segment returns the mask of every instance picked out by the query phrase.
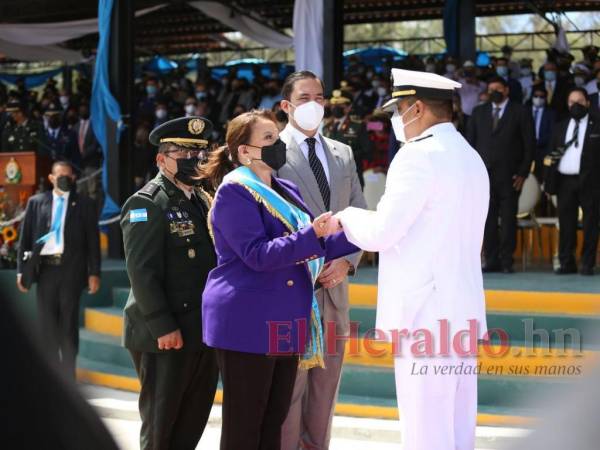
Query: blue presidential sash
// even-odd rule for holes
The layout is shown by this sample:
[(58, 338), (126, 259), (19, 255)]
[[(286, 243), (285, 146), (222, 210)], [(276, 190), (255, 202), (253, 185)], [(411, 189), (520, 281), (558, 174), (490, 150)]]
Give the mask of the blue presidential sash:
[[(257, 175), (249, 168), (243, 166), (235, 169), (224, 177), (223, 183), (236, 183), (245, 187), (253, 196), (256, 200), (264, 205), (268, 211), (284, 224), (292, 233), (312, 225), (311, 219), (309, 215), (286, 200), (270, 187), (263, 183)], [(314, 367), (324, 367), (323, 338), (323, 331), (318, 303), (313, 289), (311, 313), (310, 334), (310, 342), (307, 343), (305, 352), (300, 359), (300, 367), (306, 369)], [(313, 288), (324, 265), (324, 258), (318, 258), (306, 262), (311, 276)]]

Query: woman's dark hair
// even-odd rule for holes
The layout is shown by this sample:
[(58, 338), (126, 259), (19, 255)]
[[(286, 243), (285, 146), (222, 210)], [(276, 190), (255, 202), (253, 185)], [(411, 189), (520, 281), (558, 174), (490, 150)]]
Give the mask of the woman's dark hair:
[(270, 110), (251, 110), (251, 111), (243, 113), (234, 118), (229, 122), (226, 133), (226, 144), (216, 149), (210, 153), (207, 163), (200, 167), (200, 171), (201, 177), (207, 180), (214, 190), (218, 188), (226, 174), (241, 165), (238, 155), (238, 146), (249, 143), (254, 125), (260, 119), (265, 119), (276, 123), (275, 115)]

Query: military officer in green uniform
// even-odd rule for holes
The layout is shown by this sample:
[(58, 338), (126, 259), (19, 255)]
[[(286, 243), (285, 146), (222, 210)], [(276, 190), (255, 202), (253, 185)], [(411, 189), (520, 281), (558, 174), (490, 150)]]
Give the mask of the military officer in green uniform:
[(38, 151), (40, 142), (43, 137), (43, 129), (41, 123), (35, 121), (28, 118), (26, 105), (16, 100), (8, 101), (5, 111), (10, 113), (11, 119), (6, 124), (2, 133), (1, 143), (2, 147), (0, 151), (5, 152)]
[(363, 173), (363, 160), (368, 159), (371, 154), (371, 143), (364, 123), (361, 117), (353, 113), (352, 104), (352, 93), (340, 90), (333, 90), (330, 102), (332, 112), (333, 120), (326, 125), (323, 130), (323, 134), (330, 139), (336, 140), (348, 145), (352, 148), (361, 187), (364, 186)]
[(158, 146), (157, 163), (160, 173), (144, 187), (127, 200), (123, 208), (121, 226), (123, 231), (126, 265), (131, 285), (131, 289), (124, 313), (124, 346), (130, 351), (141, 385), (139, 406), (142, 423), (140, 441), (142, 450), (195, 449), (207, 423), (217, 386), (218, 370), (214, 352), (202, 343), (201, 299), (207, 275), (215, 267), (216, 257), (207, 226), (207, 216), (211, 199), (199, 186), (196, 175), (200, 152), (208, 147), (213, 125), (203, 117), (193, 116), (171, 120), (154, 129), (149, 137), (151, 143)]

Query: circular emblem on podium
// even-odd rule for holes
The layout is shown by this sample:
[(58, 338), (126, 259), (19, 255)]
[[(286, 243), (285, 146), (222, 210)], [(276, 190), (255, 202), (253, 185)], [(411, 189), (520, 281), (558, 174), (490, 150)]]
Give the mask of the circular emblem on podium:
[(14, 157), (11, 157), (5, 168), (5, 178), (7, 183), (12, 184), (18, 184), (21, 180), (22, 176), (21, 169)]
[(201, 134), (205, 127), (205, 126), (204, 122), (200, 119), (193, 119), (188, 122), (188, 129), (190, 133), (194, 135), (198, 135)]

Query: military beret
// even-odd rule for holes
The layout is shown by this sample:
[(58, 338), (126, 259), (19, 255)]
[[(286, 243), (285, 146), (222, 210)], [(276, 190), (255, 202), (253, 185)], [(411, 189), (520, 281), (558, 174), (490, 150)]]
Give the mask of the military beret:
[(168, 121), (155, 128), (149, 135), (149, 140), (151, 144), (158, 146), (163, 143), (172, 143), (178, 146), (190, 148), (203, 148), (208, 146), (213, 127), (212, 123), (206, 118), (199, 116), (192, 116), (188, 117), (182, 117)]

